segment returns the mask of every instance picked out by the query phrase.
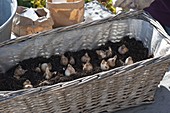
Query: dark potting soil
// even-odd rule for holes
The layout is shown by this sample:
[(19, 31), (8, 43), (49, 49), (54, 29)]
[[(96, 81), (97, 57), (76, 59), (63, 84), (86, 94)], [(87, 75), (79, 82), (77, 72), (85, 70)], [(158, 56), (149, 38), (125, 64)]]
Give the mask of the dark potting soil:
[[(77, 73), (73, 75), (69, 76), (65, 76), (64, 73), (67, 66), (64, 66), (60, 64), (60, 55), (51, 56), (51, 57), (47, 59), (42, 57), (32, 58), (22, 61), (17, 65), (8, 70), (5, 74), (0, 74), (0, 90), (2, 91), (6, 91), (23, 89), (23, 83), (27, 80), (31, 81), (31, 83), (34, 87), (38, 87), (44, 85), (48, 85), (57, 84), (55, 83), (70, 81), (78, 78), (83, 77), (97, 73), (102, 71), (100, 68), (100, 64), (102, 60), (103, 59), (99, 59), (98, 55), (96, 54), (96, 50), (108, 50), (108, 46), (112, 48), (113, 55), (111, 56), (117, 55), (116, 64), (114, 68), (121, 66), (123, 65), (120, 61), (120, 60), (124, 62), (127, 57), (131, 56), (133, 60), (133, 62), (137, 62), (143, 60), (153, 57), (154, 56), (148, 56), (148, 49), (144, 47), (142, 42), (138, 41), (134, 38), (129, 39), (129, 36), (124, 36), (121, 41), (116, 43), (113, 43), (109, 40), (106, 44), (99, 47), (95, 48), (92, 50), (82, 50), (74, 52), (66, 52), (64, 55), (69, 59), (71, 55), (75, 60), (75, 65), (72, 65), (76, 71)], [(52, 78), (47, 81), (50, 83), (39, 84), (46, 80), (44, 76), (43, 77), (43, 72), (36, 72), (35, 69), (37, 67), (43, 63), (51, 63), (52, 67), (51, 73), (52, 72), (56, 71), (58, 73), (52, 76)], [(81, 57), (87, 52), (91, 59), (90, 62), (93, 66), (93, 70), (90, 72), (85, 72), (82, 70), (83, 66), (82, 64)], [(20, 79), (16, 79), (14, 76), (14, 72), (17, 66), (20, 65), (23, 69), (27, 70), (21, 77)], [(122, 55), (118, 53), (118, 48), (123, 45), (124, 43), (125, 45), (129, 50), (126, 54)], [(109, 58), (105, 58), (106, 60)]]

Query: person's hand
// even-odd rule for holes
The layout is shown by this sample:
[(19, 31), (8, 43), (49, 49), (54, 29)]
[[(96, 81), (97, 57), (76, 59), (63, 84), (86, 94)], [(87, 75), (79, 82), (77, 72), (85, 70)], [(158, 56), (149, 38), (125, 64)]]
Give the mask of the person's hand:
[(116, 7), (121, 7), (127, 9), (131, 9), (129, 8), (136, 9), (143, 9), (150, 6), (150, 4), (155, 0), (116, 0), (115, 4), (113, 5)]

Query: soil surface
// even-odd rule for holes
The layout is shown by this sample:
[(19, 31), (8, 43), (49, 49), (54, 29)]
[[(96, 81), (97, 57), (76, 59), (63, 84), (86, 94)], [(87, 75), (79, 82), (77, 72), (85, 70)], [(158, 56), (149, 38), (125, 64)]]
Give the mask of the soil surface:
[[(19, 64), (15, 66), (10, 69), (4, 74), (0, 74), (0, 90), (2, 91), (6, 91), (23, 89), (23, 83), (27, 80), (29, 80), (33, 86), (33, 87), (37, 87), (47, 85), (57, 84), (56, 83), (69, 81), (82, 77), (94, 74), (102, 71), (100, 68), (100, 64), (102, 60), (99, 57), (96, 53), (96, 50), (102, 50), (106, 51), (110, 46), (112, 50), (112, 56), (109, 57), (112, 57), (116, 55), (117, 55), (116, 64), (113, 68), (117, 67), (122, 66), (122, 65), (121, 61), (125, 62), (126, 58), (130, 56), (132, 57), (133, 61), (133, 62), (137, 62), (143, 60), (153, 57), (154, 56), (148, 56), (148, 49), (144, 47), (142, 42), (138, 41), (134, 38), (129, 39), (129, 36), (124, 36), (121, 41), (116, 43), (113, 43), (109, 40), (106, 44), (99, 47), (95, 48), (92, 50), (82, 50), (74, 52), (69, 51), (64, 54), (69, 60), (71, 56), (75, 59), (75, 64), (71, 66), (73, 66), (76, 72), (77, 73), (69, 76), (65, 76), (65, 70), (67, 67), (60, 64), (61, 55), (50, 56), (52, 57), (48, 58), (49, 59), (41, 57), (27, 59), (23, 61), (19, 62)], [(51, 79), (47, 80), (45, 79), (43, 71), (39, 72), (35, 71), (35, 68), (44, 63), (51, 63), (52, 67), (53, 68), (49, 71), (52, 72), (58, 72), (53, 75)], [(83, 66), (83, 64), (81, 60), (81, 57), (85, 55), (87, 52), (91, 59), (90, 62), (93, 66), (93, 70), (89, 72), (86, 72), (82, 70)], [(27, 70), (18, 80), (15, 76), (14, 78), (14, 73), (15, 69), (20, 65), (22, 69)], [(129, 50), (127, 53), (123, 55), (118, 53), (118, 48), (124, 44)], [(109, 58), (103, 58), (106, 60)], [(42, 82), (45, 81), (47, 82)]]

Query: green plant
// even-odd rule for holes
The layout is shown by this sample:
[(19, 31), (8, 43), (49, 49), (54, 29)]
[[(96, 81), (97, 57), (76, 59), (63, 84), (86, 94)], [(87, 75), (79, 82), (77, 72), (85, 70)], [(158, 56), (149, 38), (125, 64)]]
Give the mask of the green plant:
[(31, 2), (33, 6), (33, 7), (38, 8), (36, 7), (40, 8), (45, 7), (46, 3), (46, 0), (31, 0)]
[(97, 0), (108, 9), (113, 13), (116, 14), (116, 8), (114, 7), (112, 3), (113, 3), (112, 0)]
[(85, 3), (93, 1), (91, 0), (85, 0)]
[[(112, 4), (112, 0), (97, 0), (108, 9), (113, 13), (116, 14), (116, 9)], [(94, 0), (85, 0), (85, 3), (93, 1)]]
[(32, 7), (32, 5), (30, 1), (31, 0), (17, 0), (19, 6)]
[(46, 3), (46, 0), (17, 0), (18, 2), (19, 7), (20, 6), (31, 7), (36, 8), (40, 8), (45, 7)]

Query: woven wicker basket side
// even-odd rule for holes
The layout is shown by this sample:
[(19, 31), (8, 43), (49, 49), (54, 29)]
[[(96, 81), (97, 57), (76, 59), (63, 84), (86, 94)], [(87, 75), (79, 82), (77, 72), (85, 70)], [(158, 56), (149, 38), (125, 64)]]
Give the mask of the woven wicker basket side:
[[(62, 87), (56, 87), (54, 86), (43, 90), (35, 91), (29, 93), (29, 90), (26, 94), (1, 102), (0, 105), (0, 112), (8, 113), (9, 112), (14, 112), (19, 113), (24, 112), (28, 113), (33, 112), (64, 113), (68, 112), (72, 113), (76, 113), (83, 112), (88, 113), (109, 112), (135, 106), (142, 104), (151, 103), (154, 101), (154, 97), (155, 91), (167, 68), (170, 62), (170, 60), (166, 58), (166, 60), (162, 62), (161, 59), (155, 62), (151, 61), (149, 65), (148, 62), (137, 64), (133, 64), (135, 65), (124, 69), (120, 69), (120, 71), (116, 73), (113, 71), (109, 71), (106, 73), (93, 75), (87, 79), (86, 77), (77, 80), (76, 79), (72, 86), (67, 83), (60, 86)], [(130, 71), (126, 71), (131, 67)], [(138, 65), (142, 65), (139, 68)]]

